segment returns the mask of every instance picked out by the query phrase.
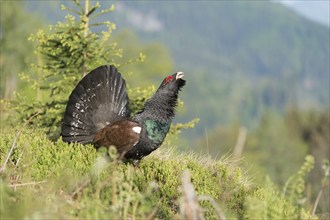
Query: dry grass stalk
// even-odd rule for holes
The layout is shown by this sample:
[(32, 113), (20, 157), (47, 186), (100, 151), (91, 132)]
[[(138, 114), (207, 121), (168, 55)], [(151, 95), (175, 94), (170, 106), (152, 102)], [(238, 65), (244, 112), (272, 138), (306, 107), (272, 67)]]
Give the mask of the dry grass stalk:
[(16, 147), (16, 144), (24, 127), (35, 117), (41, 113), (39, 112), (37, 112), (29, 118), (23, 125), (19, 130), (16, 135), (10, 148), (6, 158), (3, 164), (0, 169), (0, 173), (4, 172), (7, 164), (14, 148)]
[(180, 208), (180, 214), (183, 219), (194, 220), (204, 220), (203, 211), (198, 202), (198, 197), (197, 197), (193, 186), (191, 182), (190, 175), (188, 170), (183, 171), (182, 180), (181, 192), (182, 192)]

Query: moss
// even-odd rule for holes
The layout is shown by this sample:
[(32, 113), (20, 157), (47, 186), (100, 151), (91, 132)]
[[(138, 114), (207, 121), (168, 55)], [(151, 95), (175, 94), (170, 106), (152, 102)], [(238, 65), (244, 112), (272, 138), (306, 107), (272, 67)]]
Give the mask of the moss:
[[(178, 189), (181, 184), (181, 176), (184, 170), (188, 169), (191, 174), (191, 181), (198, 195), (210, 196), (220, 203), (221, 202), (228, 205), (232, 213), (238, 213), (237, 217), (241, 216), (240, 211), (243, 205), (244, 198), (249, 191), (247, 186), (241, 184), (245, 181), (241, 180), (240, 169), (234, 169), (226, 167), (221, 161), (215, 161), (204, 164), (202, 158), (197, 158), (187, 155), (173, 155), (173, 158), (161, 159), (154, 157), (147, 158), (141, 162), (138, 178), (136, 184), (139, 186), (140, 190), (144, 190), (151, 181), (156, 181), (158, 188), (154, 193), (154, 202), (161, 198), (165, 199), (158, 212), (159, 217), (170, 217), (170, 213), (177, 212), (178, 210), (178, 205), (177, 201), (179, 194)], [(212, 206), (207, 202), (202, 202), (202, 206), (205, 210), (205, 217), (216, 217)], [(229, 189), (234, 191), (230, 196), (226, 196), (226, 191), (224, 191)], [(229, 177), (228, 181), (222, 177)]]
[(17, 136), (16, 130), (11, 130), (1, 135), (1, 163), (3, 163), (4, 159), (13, 143), (15, 138), (18, 139), (15, 145), (11, 159), (8, 165), (15, 169), (16, 172), (21, 172), (22, 178), (29, 178), (36, 181), (42, 180), (48, 177), (58, 177), (64, 173), (68, 175), (82, 175), (88, 172), (91, 165), (95, 161), (96, 155), (96, 150), (91, 146), (83, 146), (64, 143), (60, 140), (52, 142), (44, 135), (40, 132), (32, 130), (25, 130)]
[[(104, 151), (97, 152), (92, 146), (86, 146), (64, 143), (60, 140), (53, 142), (49, 141), (42, 131), (31, 129), (23, 129), (21, 134), (17, 135), (18, 129), (10, 129), (1, 133), (0, 144), (0, 160), (2, 165), (16, 137), (13, 151), (5, 169), (1, 174), (1, 217), (30, 218), (101, 219), (117, 218), (132, 219), (155, 218), (166, 219), (181, 218), (179, 213), (183, 170), (189, 170), (192, 184), (197, 195), (211, 198), (224, 212), (227, 217), (239, 219), (269, 218), (284, 217), (288, 218), (296, 216), (296, 207), (288, 200), (282, 197), (270, 183), (263, 187), (254, 187), (239, 167), (229, 160), (215, 160), (190, 154), (177, 154), (169, 150), (164, 146), (142, 160), (139, 167), (113, 160), (106, 156)], [(209, 201), (201, 201), (200, 204), (204, 211), (204, 216), (208, 219), (219, 219), (216, 207)], [(299, 209), (302, 217), (310, 216), (304, 209)]]

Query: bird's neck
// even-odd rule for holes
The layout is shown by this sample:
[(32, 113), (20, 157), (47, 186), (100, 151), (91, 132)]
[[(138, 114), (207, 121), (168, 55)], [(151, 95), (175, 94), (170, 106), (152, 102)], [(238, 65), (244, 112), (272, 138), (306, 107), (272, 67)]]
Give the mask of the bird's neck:
[(163, 142), (168, 132), (173, 118), (175, 113), (175, 108), (177, 103), (177, 99), (169, 99), (169, 97), (159, 96), (155, 95), (148, 100), (147, 100), (142, 111), (134, 116), (134, 120), (140, 122), (144, 127), (146, 131), (146, 135), (149, 140), (153, 142), (152, 147), (156, 148)]
[(177, 104), (177, 98), (160, 96), (155, 95), (148, 100), (147, 100), (144, 106), (144, 111), (153, 115), (155, 118), (151, 117), (154, 119), (162, 119), (159, 121), (171, 121), (175, 114), (175, 112)]

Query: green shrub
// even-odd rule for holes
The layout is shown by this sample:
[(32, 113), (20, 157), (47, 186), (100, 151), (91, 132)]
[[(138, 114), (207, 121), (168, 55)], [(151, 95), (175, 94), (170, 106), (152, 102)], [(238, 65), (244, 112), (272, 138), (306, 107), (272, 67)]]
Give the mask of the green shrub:
[[(70, 144), (64, 143), (60, 140), (51, 142), (41, 130), (20, 127), (1, 132), (0, 144), (1, 178), (0, 186), (1, 192), (1, 218), (60, 218), (69, 219), (132, 218), (156, 218), (167, 219), (180, 218), (180, 201), (182, 194), (182, 174), (185, 170), (189, 170), (193, 187), (200, 204), (204, 216), (208, 219), (219, 219), (219, 214), (216, 210), (224, 210), (224, 215), (231, 218), (242, 219), (252, 219), (259, 218), (279, 219), (302, 218), (309, 217), (309, 213), (285, 195), (280, 195), (277, 189), (269, 182), (262, 187), (253, 186), (249, 179), (231, 159), (214, 160), (192, 154), (177, 154), (169, 146), (165, 145), (141, 161), (138, 167), (110, 158), (104, 150), (96, 151), (91, 145)], [(13, 150), (4, 168), (5, 163), (9, 150), (13, 145)], [(302, 169), (307, 172), (306, 163)]]

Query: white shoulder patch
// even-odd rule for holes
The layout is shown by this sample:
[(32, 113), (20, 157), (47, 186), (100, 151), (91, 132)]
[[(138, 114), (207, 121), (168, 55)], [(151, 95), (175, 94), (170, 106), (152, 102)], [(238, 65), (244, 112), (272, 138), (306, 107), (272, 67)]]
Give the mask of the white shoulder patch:
[(135, 126), (137, 127), (133, 127), (132, 130), (136, 133), (140, 134), (141, 130), (141, 127)]

